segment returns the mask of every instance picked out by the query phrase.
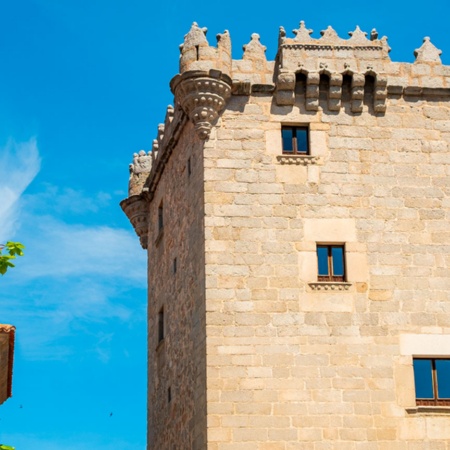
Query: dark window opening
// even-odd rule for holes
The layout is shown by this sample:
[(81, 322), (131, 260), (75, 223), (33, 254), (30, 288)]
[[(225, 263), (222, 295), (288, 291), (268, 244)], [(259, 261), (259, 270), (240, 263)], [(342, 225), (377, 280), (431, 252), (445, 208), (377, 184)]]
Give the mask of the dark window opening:
[(352, 76), (347, 74), (343, 76), (342, 91), (342, 101), (347, 102), (351, 100), (351, 92)]
[(164, 322), (164, 310), (162, 307), (158, 314), (158, 343), (159, 343), (164, 340), (165, 335)]
[(371, 75), (366, 75), (365, 77), (364, 92), (364, 97), (363, 101), (365, 105), (371, 105), (373, 102), (374, 93), (375, 85), (375, 78)]
[(330, 84), (330, 79), (328, 75), (326, 74), (322, 74), (320, 75), (319, 88), (319, 100), (326, 101), (327, 101), (328, 97), (329, 90)]
[(191, 176), (192, 171), (191, 166), (191, 158), (188, 158), (187, 163), (187, 170), (188, 176)]
[(309, 144), (308, 127), (283, 126), (282, 129), (282, 142), (283, 154), (290, 154), (309, 155)]
[(345, 281), (345, 268), (344, 245), (317, 245), (318, 271), (318, 281), (341, 282)]
[(450, 406), (450, 359), (428, 358), (414, 358), (413, 363), (415, 384), (416, 400), (416, 404), (420, 406)]
[(171, 388), (170, 386), (167, 391), (168, 395), (168, 402), (169, 404), (172, 400), (172, 397)]
[(196, 52), (196, 59), (198, 62), (199, 58), (199, 46), (197, 45), (195, 46)]
[(302, 73), (297, 73), (296, 76), (296, 80), (295, 91), (296, 95), (302, 96), (306, 96), (306, 93), (307, 79), (306, 75)]
[(160, 233), (163, 229), (164, 224), (163, 215), (163, 206), (162, 201), (160, 205), (158, 208), (158, 230)]
[(174, 258), (173, 263), (173, 273), (175, 274), (177, 271), (177, 258)]

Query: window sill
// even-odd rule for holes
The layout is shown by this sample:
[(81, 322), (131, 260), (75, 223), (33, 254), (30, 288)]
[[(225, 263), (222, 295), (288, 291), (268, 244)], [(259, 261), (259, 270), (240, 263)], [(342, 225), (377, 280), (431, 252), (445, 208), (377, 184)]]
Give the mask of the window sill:
[(283, 154), (277, 156), (277, 161), (282, 164), (293, 165), (303, 165), (305, 166), (310, 165), (314, 165), (323, 164), (323, 160), (320, 156), (292, 154), (294, 155)]
[(406, 412), (409, 414), (435, 414), (450, 415), (450, 406), (415, 406), (417, 407), (406, 408)]
[(314, 282), (308, 283), (308, 284), (313, 291), (348, 291), (352, 285), (352, 283), (346, 282), (333, 282), (317, 281), (319, 282)]

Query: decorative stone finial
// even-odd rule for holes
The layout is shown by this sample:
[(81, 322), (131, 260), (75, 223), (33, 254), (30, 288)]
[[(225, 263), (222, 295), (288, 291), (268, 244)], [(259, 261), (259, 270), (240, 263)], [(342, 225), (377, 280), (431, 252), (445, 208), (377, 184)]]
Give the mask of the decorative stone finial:
[(294, 29), (293, 32), (296, 36), (293, 41), (301, 41), (303, 42), (312, 40), (310, 36), (313, 32), (313, 30), (311, 29), (307, 29), (304, 21), (300, 21), (299, 28), (298, 30)]
[(149, 151), (147, 154), (143, 149), (138, 153), (134, 153), (133, 158), (133, 162), (129, 166), (130, 173), (129, 184), (129, 196), (136, 195), (140, 194), (147, 178), (147, 177), (151, 170), (152, 164), (152, 153)]
[(360, 30), (359, 26), (356, 26), (356, 29), (352, 32), (348, 32), (349, 36), (351, 36), (349, 40), (349, 43), (358, 44), (363, 44), (367, 43), (368, 39), (367, 38), (367, 33)]
[(221, 49), (225, 50), (231, 54), (231, 40), (230, 35), (228, 30), (225, 30), (224, 33), (220, 33), (216, 35), (217, 42), (218, 44), (218, 48)]
[(211, 69), (216, 69), (221, 71), (230, 75), (232, 66), (231, 49), (231, 39), (228, 31), (217, 35), (217, 47), (210, 46), (206, 38), (207, 28), (201, 28), (194, 22), (189, 32), (185, 35), (184, 42), (180, 47), (180, 52), (179, 71), (181, 74), (188, 71), (207, 71)]
[(370, 40), (373, 41), (378, 39), (378, 33), (376, 29), (374, 28), (373, 28), (370, 35)]
[(278, 46), (280, 46), (285, 42), (286, 36), (286, 32), (283, 26), (280, 26), (279, 31), (278, 42)]
[(414, 51), (414, 54), (416, 58), (415, 62), (418, 63), (424, 62), (428, 62), (441, 63), (440, 55), (442, 54), (442, 51), (434, 46), (431, 42), (429, 37), (424, 37), (422, 46)]
[(244, 54), (242, 59), (266, 59), (265, 53), (267, 48), (260, 43), (260, 35), (254, 32), (251, 36), (251, 41), (247, 44), (243, 46)]
[(328, 42), (337, 44), (338, 43), (343, 40), (338, 36), (338, 35), (336, 31), (330, 26), (325, 30), (322, 30), (320, 33), (322, 37), (320, 41), (324, 42)]
[(184, 37), (184, 43), (180, 45), (180, 51), (186, 50), (193, 47), (203, 44), (208, 46), (208, 42), (206, 38), (207, 28), (200, 28), (196, 22), (193, 22), (190, 30)]

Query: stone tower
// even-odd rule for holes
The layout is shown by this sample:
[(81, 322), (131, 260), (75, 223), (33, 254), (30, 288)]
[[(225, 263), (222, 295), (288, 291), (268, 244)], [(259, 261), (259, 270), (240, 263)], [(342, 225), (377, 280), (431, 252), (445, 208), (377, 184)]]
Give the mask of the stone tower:
[(413, 64), (390, 61), (388, 41), (374, 30), (369, 35), (358, 28), (343, 40), (330, 26), (316, 39), (302, 21), (291, 37), (281, 27), (276, 61), (268, 61), (258, 35), (253, 33), (241, 60), (232, 60), (229, 32), (217, 35), (217, 47), (209, 46), (205, 30), (194, 23), (181, 46), (180, 71), (170, 83), (174, 98), (149, 152), (136, 153), (130, 168), (129, 197), (120, 203), (148, 254), (148, 448), (154, 450), (439, 450), (450, 449), (450, 67), (441, 64), (440, 51), (425, 37)]

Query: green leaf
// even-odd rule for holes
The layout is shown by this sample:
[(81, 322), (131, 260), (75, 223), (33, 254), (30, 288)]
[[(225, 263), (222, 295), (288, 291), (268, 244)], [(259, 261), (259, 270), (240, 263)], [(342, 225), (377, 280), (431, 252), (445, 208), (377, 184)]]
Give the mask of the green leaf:
[(24, 245), (18, 242), (15, 242), (9, 241), (6, 243), (6, 247), (11, 255), (14, 255), (23, 256), (23, 249), (25, 248)]
[[(10, 267), (14, 267), (16, 266), (10, 261), (16, 258), (16, 256), (23, 256), (23, 249), (25, 248), (23, 244), (16, 242), (9, 241), (5, 244), (0, 244), (0, 275), (4, 275)], [(6, 250), (7, 254), (2, 254), (2, 250)], [(0, 450), (3, 448), (0, 445)]]

